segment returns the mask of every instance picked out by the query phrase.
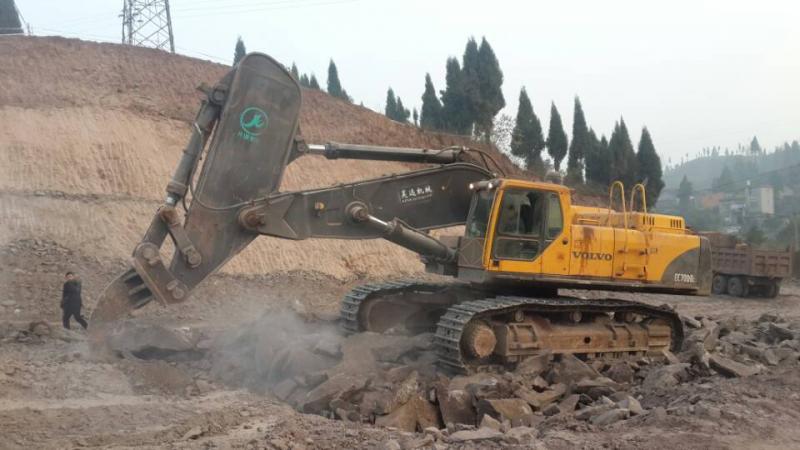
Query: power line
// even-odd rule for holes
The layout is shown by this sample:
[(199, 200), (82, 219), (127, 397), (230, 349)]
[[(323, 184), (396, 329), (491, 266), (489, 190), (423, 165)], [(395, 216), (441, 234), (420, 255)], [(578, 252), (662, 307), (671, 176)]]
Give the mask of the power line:
[(228, 15), (243, 14), (255, 12), (296, 9), (319, 6), (329, 6), (357, 2), (360, 0), (324, 0), (312, 3), (292, 4), (287, 4), (282, 6), (264, 7), (258, 7), (250, 9), (234, 10), (220, 10), (216, 12), (209, 12), (191, 15), (183, 16), (180, 17), (181, 20), (193, 19), (214, 16), (214, 17)]

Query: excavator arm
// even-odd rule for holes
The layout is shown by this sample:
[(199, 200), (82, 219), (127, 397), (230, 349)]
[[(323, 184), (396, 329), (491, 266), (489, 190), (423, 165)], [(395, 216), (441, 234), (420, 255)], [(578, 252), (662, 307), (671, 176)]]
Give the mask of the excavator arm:
[[(471, 196), (469, 184), (494, 177), (488, 168), (469, 163), (469, 150), (462, 148), (437, 150), (340, 144), (308, 145), (297, 136), (302, 90), (285, 68), (267, 55), (254, 53), (248, 55), (212, 89), (205, 90), (206, 97), (195, 120), (190, 141), (167, 188), (166, 202), (159, 208), (142, 240), (134, 250), (130, 268), (106, 288), (93, 315), (95, 323), (108, 323), (155, 299), (164, 305), (185, 301), (191, 290), (242, 250), (259, 235), (298, 240), (313, 238), (359, 239), (383, 238), (420, 254), (426, 263), (454, 267), (456, 251), (427, 234), (428, 230), (463, 224), (467, 218)], [(279, 187), (285, 169), (290, 162), (305, 155), (320, 155), (330, 159), (353, 159), (438, 164), (434, 166), (399, 174), (321, 189), (280, 193)], [(163, 248), (168, 235), (175, 247), (170, 261), (164, 261)], [(199, 176), (194, 176), (203, 156), (204, 160)], [(181, 207), (185, 207), (185, 219), (181, 219)]]

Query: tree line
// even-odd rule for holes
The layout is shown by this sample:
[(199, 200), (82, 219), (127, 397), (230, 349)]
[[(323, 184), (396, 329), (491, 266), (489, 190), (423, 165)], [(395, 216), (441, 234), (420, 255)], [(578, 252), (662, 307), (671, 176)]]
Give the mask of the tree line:
[[(333, 96), (347, 101), (351, 103), (353, 100), (342, 86), (338, 73), (338, 69), (334, 61), (331, 59), (328, 66), (327, 89), (327, 93)], [(321, 90), (321, 87), (314, 73), (308, 74), (304, 73), (300, 74), (297, 66), (293, 61), (290, 71), (293, 77), (298, 81), (300, 85), (306, 88)], [(241, 37), (239, 37), (235, 47), (233, 64), (234, 66), (247, 54), (245, 45)]]
[[(519, 97), (519, 104), (510, 138), (509, 152), (522, 160), (525, 168), (542, 178), (549, 168), (541, 153), (546, 149), (552, 161), (552, 169), (562, 173), (561, 166), (566, 158), (565, 182), (572, 186), (586, 185), (605, 189), (612, 181), (619, 180), (629, 187), (640, 182), (646, 184), (648, 207), (655, 204), (664, 186), (661, 162), (648, 129), (643, 127), (636, 151), (623, 118), (616, 122), (609, 140), (605, 135), (600, 136), (587, 124), (579, 97), (575, 96), (571, 142), (564, 129), (561, 116), (554, 102), (551, 102), (549, 127), (545, 138), (541, 122), (535, 113), (526, 89), (521, 87)], [(450, 57), (445, 62), (445, 89), (437, 92), (428, 72), (425, 77), (421, 109), (410, 111), (390, 86), (387, 91), (384, 115), (395, 121), (407, 123), (411, 117), (415, 125), (427, 130), (463, 135), (488, 143), (492, 142), (495, 133), (496, 117), (506, 104), (502, 91), (503, 75), (499, 62), (489, 42), (483, 37), (479, 44), (475, 38), (469, 38), (461, 59)], [(353, 102), (341, 84), (335, 63), (331, 59), (328, 69), (327, 91), (330, 95)], [(306, 88), (321, 89), (315, 75), (300, 74), (294, 62), (290, 72)], [(246, 53), (240, 38), (236, 48), (234, 64)]]

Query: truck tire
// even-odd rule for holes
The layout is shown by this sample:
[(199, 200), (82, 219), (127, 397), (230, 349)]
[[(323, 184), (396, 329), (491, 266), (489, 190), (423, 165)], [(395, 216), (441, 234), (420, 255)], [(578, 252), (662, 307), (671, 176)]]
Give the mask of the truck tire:
[(775, 298), (779, 295), (780, 291), (780, 282), (776, 281), (771, 281), (769, 285), (767, 287), (765, 291), (765, 296), (768, 298)]
[(744, 277), (739, 277), (733, 276), (728, 279), (727, 286), (727, 291), (729, 295), (739, 297), (746, 297), (749, 292), (749, 288)]
[(726, 276), (719, 274), (715, 274), (712, 281), (712, 293), (716, 295), (724, 295), (727, 291), (727, 283), (728, 281)]

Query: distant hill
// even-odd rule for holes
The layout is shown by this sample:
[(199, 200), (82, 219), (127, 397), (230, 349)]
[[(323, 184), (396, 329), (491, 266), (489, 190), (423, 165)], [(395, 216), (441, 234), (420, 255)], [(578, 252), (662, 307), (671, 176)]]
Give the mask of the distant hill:
[[(63, 247), (100, 261), (127, 259), (163, 198), (163, 191), (190, 135), (190, 124), (202, 99), (195, 86), (217, 82), (231, 67), (146, 48), (51, 37), (3, 36), (0, 44), (0, 180), (0, 247), (21, 239), (40, 239), (56, 242)], [(260, 238), (229, 263), (223, 271), (243, 275), (312, 269), (343, 280), (366, 274), (373, 276), (403, 276), (423, 269), (416, 254), (384, 241), (309, 240), (300, 242)], [(481, 145), (464, 137), (428, 132), (411, 125), (398, 123), (368, 109), (332, 97), (320, 90), (304, 89), (300, 120), (302, 133), (309, 143), (340, 142), (433, 148)], [(332, 160), (309, 155), (288, 166), (280, 188), (285, 191), (320, 187), (410, 170), (411, 165), (394, 162)], [(524, 177), (505, 156), (488, 147), (484, 148), (508, 174)]]
[(733, 173), (736, 180), (742, 180), (752, 175), (772, 171), (794, 165), (800, 164), (800, 145), (795, 144), (770, 153), (763, 153), (756, 155), (729, 155), (707, 156), (694, 159), (677, 166), (667, 169), (664, 173), (664, 181), (668, 190), (677, 190), (682, 179), (685, 175), (692, 182), (694, 189), (707, 189), (711, 188), (713, 180), (719, 177), (723, 169), (727, 165)]

